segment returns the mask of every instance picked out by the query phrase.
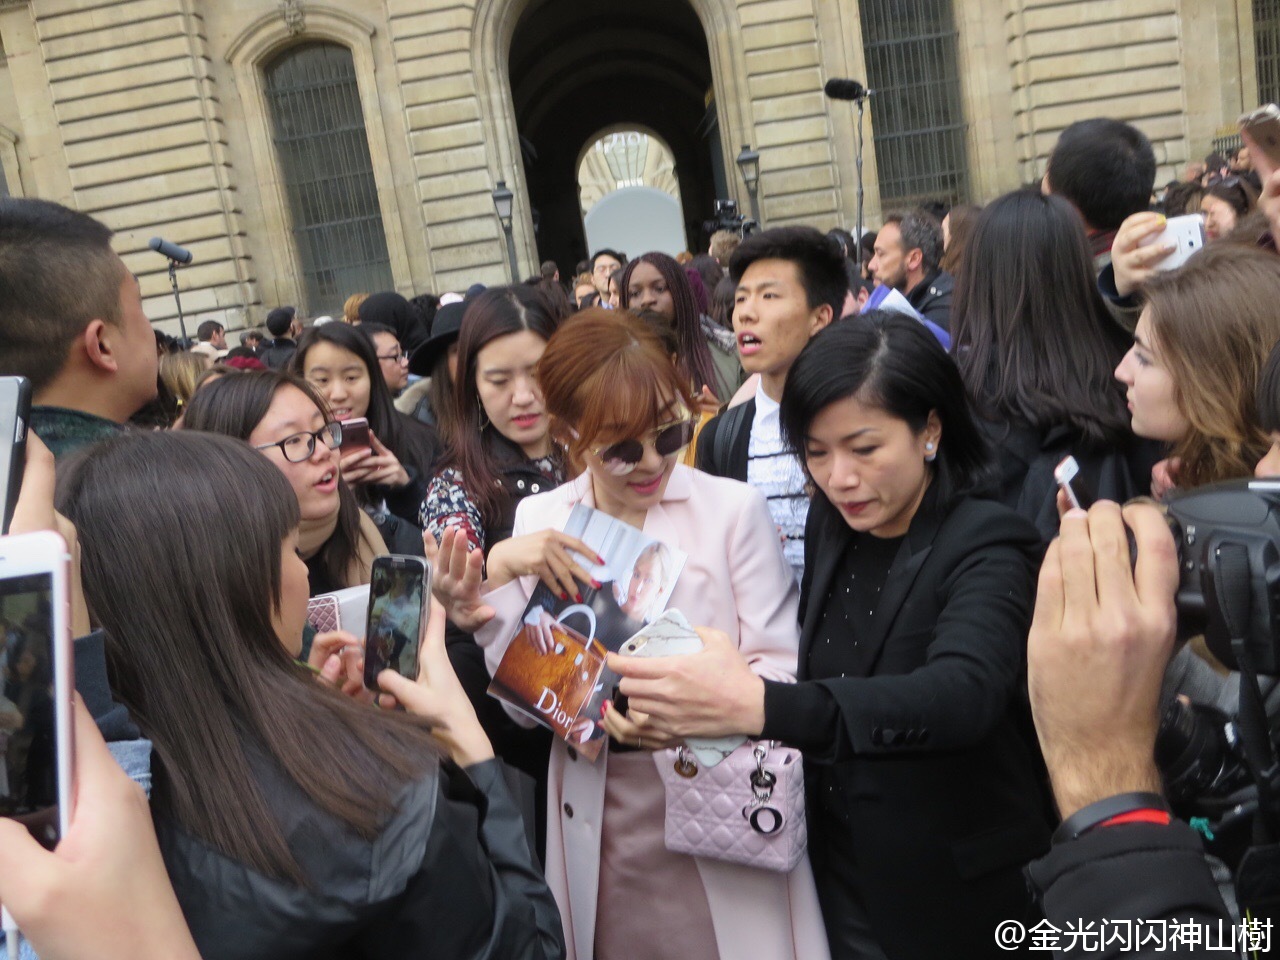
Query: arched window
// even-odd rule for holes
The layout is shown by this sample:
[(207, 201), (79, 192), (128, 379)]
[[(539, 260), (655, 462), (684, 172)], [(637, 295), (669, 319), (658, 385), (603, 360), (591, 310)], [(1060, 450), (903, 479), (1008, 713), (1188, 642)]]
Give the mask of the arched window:
[(951, 0), (919, 0), (910, 4), (892, 0), (861, 0), (859, 7), (863, 33), (868, 85), (878, 93), (869, 106), (874, 119), (874, 137), (881, 201), (886, 208), (933, 200), (955, 203), (968, 199), (966, 129), (961, 110), (956, 31)]
[(291, 228), (304, 281), (306, 312), (337, 312), (343, 299), (352, 293), (392, 289), (394, 284), (352, 54), (346, 47), (334, 43), (314, 42), (291, 47), (264, 66), (264, 81), (273, 139), (291, 217)]

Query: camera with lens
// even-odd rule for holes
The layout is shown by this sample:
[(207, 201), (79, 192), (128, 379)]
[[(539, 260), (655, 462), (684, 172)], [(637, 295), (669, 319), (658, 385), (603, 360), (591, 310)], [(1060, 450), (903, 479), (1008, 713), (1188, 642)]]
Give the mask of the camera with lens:
[(728, 231), (737, 233), (744, 238), (759, 228), (757, 220), (745, 217), (740, 213), (736, 199), (718, 199), (714, 200), (714, 214), (713, 219), (703, 222), (703, 230), (709, 236), (720, 231)]
[(1211, 707), (1176, 697), (1164, 712), (1155, 754), (1173, 809), (1203, 830), (1208, 849), (1234, 870), (1241, 905), (1275, 903), (1280, 891), (1280, 778), (1274, 745), (1279, 731), (1267, 717), (1260, 675), (1271, 684), (1280, 672), (1280, 484), (1280, 479), (1230, 481), (1171, 496), (1165, 514), (1177, 546), (1181, 577), (1176, 597), (1180, 637), (1202, 634), (1208, 649), (1225, 666), (1240, 673), (1239, 707), (1233, 718)]

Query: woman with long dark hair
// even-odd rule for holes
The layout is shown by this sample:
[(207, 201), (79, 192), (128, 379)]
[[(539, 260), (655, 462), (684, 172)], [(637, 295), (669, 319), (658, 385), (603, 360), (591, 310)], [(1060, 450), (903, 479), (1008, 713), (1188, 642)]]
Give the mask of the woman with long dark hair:
[(1082, 467), (1081, 481), (1097, 496), (1124, 502), (1139, 491), (1132, 478), (1130, 460), (1136, 458), (1122, 392), (1111, 374), (1127, 346), (1123, 331), (1111, 319), (1097, 290), (1088, 245), (1078, 213), (1060, 198), (1022, 189), (993, 200), (978, 216), (956, 279), (952, 310), (953, 354), (985, 428), (1001, 450), (999, 498), (1036, 524), (1046, 542), (1058, 533), (1053, 470), (1066, 455), (1074, 455)]
[(805, 752), (808, 841), (832, 954), (838, 960), (914, 960), (989, 956), (992, 931), (1002, 919), (1034, 915), (1021, 867), (1049, 847), (1048, 802), (1025, 721), (1022, 681), (1039, 546), (1035, 528), (1009, 509), (980, 496), (991, 471), (991, 447), (973, 418), (958, 370), (933, 336), (914, 319), (875, 311), (835, 322), (808, 342), (788, 374), (781, 403), (781, 432), (815, 487), (806, 530), (798, 683), (781, 683), (757, 676), (729, 639), (713, 630), (700, 630), (707, 649), (692, 656), (656, 660), (611, 656), (641, 735), (669, 738), (739, 734), (789, 743)]
[[(532, 286), (491, 288), (467, 304), (459, 332), (454, 391), (454, 427), (441, 471), (432, 479), (420, 511), (420, 522), (427, 535), (443, 540), (448, 530), (469, 548), (488, 553), (501, 544), (513, 571), (540, 574), (559, 595), (578, 590), (567, 571), (573, 564), (569, 550), (589, 548), (557, 531), (511, 539), (517, 505), (526, 497), (556, 488), (564, 480), (564, 460), (552, 439), (535, 368), (558, 323), (553, 306)], [(449, 635), (449, 657), (501, 759), (531, 779), (520, 782), (527, 817), (540, 852), (544, 846), (547, 765), (552, 737), (544, 728), (529, 730), (516, 725), (487, 692), (491, 680), (482, 653), (469, 633), (453, 625)]]
[[(61, 479), (60, 507), (81, 532), (83, 584), (88, 606), (108, 633), (107, 652), (114, 689), (154, 748), (152, 807), (163, 857), (196, 944), (204, 958), (441, 955), (476, 958), (558, 956), (563, 949), (553, 903), (533, 866), (486, 741), (444, 661), (440, 615), (426, 628), (424, 676), (418, 686), (386, 672), (378, 679), (422, 717), (370, 709), (321, 682), (296, 660), (306, 614), (307, 572), (297, 554), (299, 503), (279, 470), (238, 440), (190, 431), (125, 435), (102, 444)], [(474, 785), (463, 788), (440, 762), (442, 745)]]
[(304, 331), (290, 365), (290, 372), (307, 380), (324, 399), (338, 422), (362, 417), (368, 420), (371, 448), (345, 453), (341, 459), (344, 480), (354, 488), (363, 506), (375, 514), (391, 513), (411, 525), (417, 524), (418, 508), (439, 456), (439, 443), (434, 429), (397, 410), (382, 375), (375, 347), (370, 337), (358, 327), (342, 324), (327, 324)]
[(431, 481), (419, 515), (421, 526), (439, 540), (447, 527), (460, 527), (471, 546), (486, 550), (510, 535), (516, 505), (523, 497), (558, 485), (563, 479), (563, 463), (551, 439), (534, 369), (558, 323), (541, 295), (531, 288), (524, 285), (489, 289), (468, 304), (461, 324), (454, 384), (455, 430), (442, 462), (442, 471)]
[(722, 403), (727, 402), (741, 383), (743, 375), (732, 333), (703, 317), (684, 269), (671, 256), (658, 252), (650, 252), (630, 261), (624, 270), (620, 285), (620, 307), (636, 313), (651, 310), (665, 316), (672, 325), (679, 347), (677, 358), (678, 366), (691, 383), (696, 395), (706, 388)]
[[(362, 511), (353, 492), (341, 479), (337, 447), (341, 435), (323, 400), (306, 381), (277, 371), (233, 372), (203, 386), (193, 398), (184, 419), (184, 429), (222, 434), (246, 442), (269, 459), (288, 481), (300, 506), (298, 551), (308, 568), (312, 595), (370, 583), (372, 559), (388, 549), (374, 521)], [(236, 499), (241, 498), (234, 489), (226, 493)]]

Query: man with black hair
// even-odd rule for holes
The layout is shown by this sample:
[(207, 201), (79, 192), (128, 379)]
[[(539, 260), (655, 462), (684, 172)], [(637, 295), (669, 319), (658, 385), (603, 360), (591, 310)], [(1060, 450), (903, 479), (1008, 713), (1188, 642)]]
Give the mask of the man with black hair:
[(600, 295), (602, 304), (608, 300), (609, 292), (609, 280), (615, 271), (621, 270), (625, 266), (626, 260), (624, 255), (611, 249), (605, 248), (596, 252), (591, 259), (591, 270), (593, 282)]
[(939, 267), (943, 251), (943, 239), (940, 223), (922, 208), (905, 213), (895, 213), (888, 215), (874, 242), (874, 255), (868, 268), (877, 282), (898, 290), (922, 316), (948, 332), (954, 279)]
[(0, 352), (0, 375), (21, 375), (31, 382), (34, 403), (30, 426), (57, 457), (117, 433), (125, 421), (157, 395), (157, 340), (142, 307), (138, 282), (111, 247), (112, 231), (97, 220), (52, 202), (32, 199), (7, 198), (0, 200)]
[(1148, 209), (1155, 181), (1156, 161), (1150, 140), (1137, 128), (1121, 121), (1105, 118), (1095, 118), (1072, 123), (1060, 135), (1049, 160), (1042, 186), (1042, 192), (1061, 196), (1073, 205), (1084, 221), (1096, 268), (1099, 272), (1110, 260), (1110, 250), (1117, 230), (1128, 216)]
[(1105, 117), (1074, 122), (1061, 133), (1052, 153), (1041, 186), (1042, 192), (1061, 196), (1072, 204), (1084, 222), (1098, 278), (1098, 287), (1114, 319), (1130, 333), (1135, 328), (1141, 306), (1135, 299), (1118, 293), (1111, 264), (1111, 251), (1118, 230), (1126, 217), (1149, 209), (1156, 173), (1155, 155), (1149, 140), (1137, 127)]
[(274, 339), (260, 350), (259, 359), (269, 368), (275, 370), (285, 369), (297, 349), (296, 338), (301, 332), (301, 323), (296, 316), (296, 308), (292, 306), (282, 306), (269, 311), (266, 320), (267, 331)]
[(811, 227), (782, 227), (751, 235), (742, 241), (730, 259), (729, 274), (736, 286), (733, 326), (743, 370), (760, 378), (754, 398), (715, 417), (700, 433), (696, 452), (697, 466), (706, 472), (751, 483), (765, 494), (771, 515), (783, 539), (785, 556), (799, 579), (803, 571), (804, 532), (808, 509), (805, 475), (799, 460), (784, 448), (780, 434), (779, 405), (788, 372), (810, 338), (839, 316), (849, 290), (844, 259), (836, 242)]

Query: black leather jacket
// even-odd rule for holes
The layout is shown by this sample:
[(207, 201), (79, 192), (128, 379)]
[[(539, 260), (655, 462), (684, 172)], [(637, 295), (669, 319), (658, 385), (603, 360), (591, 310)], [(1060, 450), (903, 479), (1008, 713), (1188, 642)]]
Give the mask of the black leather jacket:
[(451, 960), (552, 960), (565, 954), (559, 911), (530, 853), (521, 820), (494, 760), (475, 765), (463, 772), (447, 764), (406, 788), (399, 809), (376, 840), (368, 843), (313, 805), (285, 775), (251, 751), (250, 761), (294, 856), (311, 881), (308, 888), (269, 878), (217, 852), (171, 822), (158, 820), (157, 831), (168, 871), (201, 956), (207, 960), (260, 960), (447, 957)]

